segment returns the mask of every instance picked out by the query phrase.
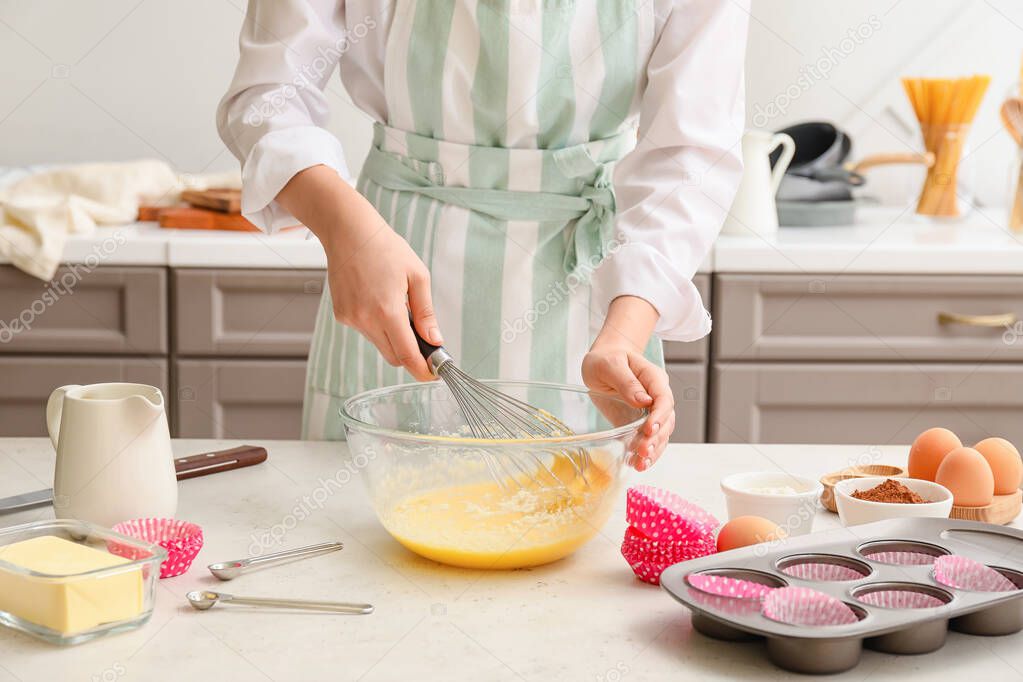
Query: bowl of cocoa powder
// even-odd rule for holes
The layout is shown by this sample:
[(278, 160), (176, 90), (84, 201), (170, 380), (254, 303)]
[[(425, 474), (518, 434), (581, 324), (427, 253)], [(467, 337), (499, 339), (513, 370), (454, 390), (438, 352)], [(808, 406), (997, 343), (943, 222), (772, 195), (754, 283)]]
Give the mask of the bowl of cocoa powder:
[(834, 488), (835, 501), (841, 522), (847, 527), (892, 518), (931, 517), (948, 518), (953, 504), (953, 494), (945, 487), (930, 481), (908, 478), (866, 477), (839, 481)]

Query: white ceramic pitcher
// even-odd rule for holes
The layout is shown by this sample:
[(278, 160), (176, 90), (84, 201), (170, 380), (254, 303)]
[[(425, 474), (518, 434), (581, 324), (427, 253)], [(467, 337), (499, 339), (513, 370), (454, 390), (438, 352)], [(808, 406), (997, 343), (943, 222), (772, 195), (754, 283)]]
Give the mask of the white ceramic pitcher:
[[(781, 180), (795, 153), (795, 143), (789, 135), (782, 133), (773, 134), (765, 131), (749, 130), (742, 137), (742, 152), (744, 171), (740, 185), (728, 215), (722, 228), (722, 234), (742, 235), (761, 234), (771, 234), (777, 231), (778, 219), (775, 198)], [(769, 159), (771, 152), (778, 146), (782, 146), (782, 152), (772, 171)]]
[(104, 383), (89, 385), (69, 385), (55, 389), (48, 400), (46, 416), (48, 431), (57, 453), (54, 487), (54, 508), (56, 517), (89, 521), (107, 527), (126, 520), (143, 517), (174, 517), (177, 505), (177, 485), (163, 395), (159, 389), (148, 385), (124, 383)]

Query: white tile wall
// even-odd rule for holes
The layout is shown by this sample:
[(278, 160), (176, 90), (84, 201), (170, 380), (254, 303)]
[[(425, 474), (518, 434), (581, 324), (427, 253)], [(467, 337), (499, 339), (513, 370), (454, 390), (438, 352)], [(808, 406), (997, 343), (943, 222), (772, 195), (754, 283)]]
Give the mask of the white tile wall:
[[(5, 0), (0, 3), (0, 149), (0, 165), (160, 156), (187, 172), (231, 169), (235, 162), (218, 141), (213, 120), (216, 104), (231, 76), (244, 3), (239, 0)], [(754, 0), (748, 63), (750, 121), (773, 128), (812, 117), (836, 120), (855, 136), (855, 156), (878, 151), (898, 151), (918, 147), (917, 136), (896, 76), (906, 73), (941, 74), (991, 73), (995, 78), (972, 135), (972, 156), (979, 199), (989, 204), (1004, 204), (1012, 146), (997, 120), (997, 104), (1018, 78), (1023, 46), (1023, 4), (1017, 0)], [(340, 94), (331, 94), (334, 111), (331, 123), (357, 168), (368, 144), (369, 119)], [(872, 171), (867, 191), (888, 202), (903, 202), (917, 191), (919, 171), (903, 168)], [(829, 53), (827, 78), (807, 77), (805, 67), (816, 63)], [(846, 40), (849, 29), (862, 31), (859, 44)], [(769, 112), (772, 102), (785, 111)]]

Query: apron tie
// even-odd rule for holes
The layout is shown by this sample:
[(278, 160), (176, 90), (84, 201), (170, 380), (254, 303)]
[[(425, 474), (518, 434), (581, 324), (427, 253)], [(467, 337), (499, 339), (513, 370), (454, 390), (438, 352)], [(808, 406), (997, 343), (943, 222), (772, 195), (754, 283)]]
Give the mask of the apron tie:
[(413, 168), (410, 158), (382, 150), (375, 144), (370, 151), (361, 172), (370, 180), (388, 190), (413, 192), (503, 221), (558, 222), (574, 222), (569, 229), (563, 267), (567, 274), (579, 274), (581, 270), (591, 271), (605, 256), (614, 233), (615, 199), (612, 180), (612, 163), (595, 161), (586, 144), (550, 151), (536, 150), (544, 154), (551, 154), (558, 169), (568, 178), (582, 180), (583, 185), (577, 194), (448, 186), (436, 183), (434, 177), (443, 174), (430, 172), (425, 166), (436, 165), (436, 162), (417, 163), (421, 168)]

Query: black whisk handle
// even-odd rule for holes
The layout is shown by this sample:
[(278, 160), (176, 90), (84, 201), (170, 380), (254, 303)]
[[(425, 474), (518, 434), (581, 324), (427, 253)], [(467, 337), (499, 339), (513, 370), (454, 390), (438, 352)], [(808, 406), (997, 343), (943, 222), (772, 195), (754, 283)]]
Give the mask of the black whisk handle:
[(432, 354), (443, 347), (435, 345), (423, 339), (416, 329), (411, 313), (410, 311), (409, 316), (410, 324), (423, 358), (429, 360)]

